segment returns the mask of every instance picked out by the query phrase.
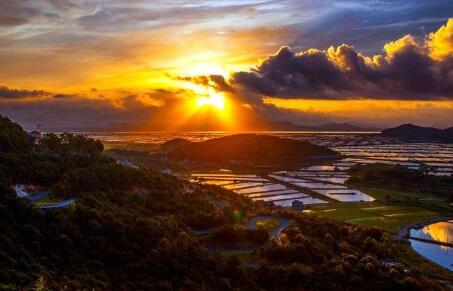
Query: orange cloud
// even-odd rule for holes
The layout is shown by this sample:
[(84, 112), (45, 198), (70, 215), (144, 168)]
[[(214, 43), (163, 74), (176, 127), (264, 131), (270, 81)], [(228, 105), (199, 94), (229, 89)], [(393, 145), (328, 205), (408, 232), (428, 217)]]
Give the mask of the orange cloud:
[(451, 58), (453, 54), (453, 19), (449, 19), (449, 21), (437, 31), (429, 34), (428, 45), (431, 51), (432, 57), (439, 61), (441, 61), (447, 58)]

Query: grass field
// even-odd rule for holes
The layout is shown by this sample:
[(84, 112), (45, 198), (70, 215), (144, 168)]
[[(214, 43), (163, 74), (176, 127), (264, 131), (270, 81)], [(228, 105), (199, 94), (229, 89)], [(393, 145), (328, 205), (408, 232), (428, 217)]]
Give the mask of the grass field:
[(442, 215), (442, 213), (418, 207), (404, 206), (388, 205), (378, 202), (371, 203), (334, 203), (320, 206), (312, 207), (312, 214), (315, 214), (325, 218), (343, 221), (350, 223), (374, 227), (396, 233), (401, 225), (404, 224), (412, 223)]
[[(379, 189), (372, 187), (357, 187), (351, 186), (355, 189), (358, 189), (367, 194), (377, 199), (376, 201), (368, 203), (332, 203), (310, 207), (312, 213), (325, 218), (337, 220), (355, 224), (379, 228), (391, 232), (396, 233), (401, 225), (414, 223), (436, 217), (446, 215), (438, 206), (446, 205), (446, 198), (417, 192), (408, 192), (386, 189)], [(388, 202), (384, 203), (384, 200), (389, 197), (394, 200), (398, 200), (403, 201), (416, 199), (421, 202), (422, 206), (411, 206), (411, 202), (404, 206), (404, 203), (393, 204)]]
[(405, 191), (396, 190), (390, 189), (385, 189), (372, 187), (360, 186), (351, 185), (352, 188), (357, 189), (373, 197), (378, 200), (384, 200), (388, 195), (393, 199), (403, 200), (408, 199), (413, 199), (415, 198), (421, 201), (426, 201), (430, 203), (445, 203), (447, 200), (447, 198), (430, 194), (414, 191), (409, 192)]

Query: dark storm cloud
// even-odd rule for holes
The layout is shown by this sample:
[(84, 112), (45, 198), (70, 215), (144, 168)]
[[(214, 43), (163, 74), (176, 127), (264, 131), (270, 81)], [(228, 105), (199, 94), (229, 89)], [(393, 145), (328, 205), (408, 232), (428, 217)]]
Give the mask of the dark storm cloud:
[(12, 88), (5, 85), (0, 85), (0, 99), (10, 100), (21, 99), (45, 98), (48, 99), (63, 99), (80, 98), (81, 96), (73, 94), (65, 93), (53, 93), (48, 91), (32, 89), (26, 89)]
[(207, 87), (211, 87), (215, 89), (216, 91), (221, 92), (229, 92), (233, 93), (234, 92), (234, 88), (228, 84), (224, 77), (221, 75), (207, 75), (209, 76), (205, 76), (183, 77), (177, 77), (178, 80), (186, 81), (201, 85)]
[(20, 99), (32, 97), (43, 97), (48, 96), (51, 94), (49, 92), (41, 90), (33, 90), (21, 89), (11, 88), (4, 85), (0, 85), (0, 99)]
[(435, 33), (431, 34), (427, 41), (421, 42), (410, 36), (406, 36), (396, 41), (385, 45), (383, 55), (368, 57), (360, 53), (353, 46), (343, 45), (336, 47), (331, 47), (324, 51), (312, 49), (296, 53), (286, 47), (281, 48), (275, 55), (269, 57), (252, 72), (238, 72), (233, 75), (232, 83), (236, 86), (241, 86), (253, 92), (266, 96), (285, 98), (346, 99), (366, 98), (371, 99), (430, 100), (453, 100), (453, 19)]
[(72, 94), (60, 93), (58, 93), (51, 96), (56, 99), (64, 99), (75, 98), (79, 97), (79, 96)]
[(151, 106), (145, 106), (137, 100), (137, 96), (131, 95), (129, 96), (124, 96), (122, 100), (123, 107), (116, 106), (108, 99), (103, 99), (61, 98), (63, 99), (49, 98), (41, 101), (19, 102), (6, 101), (0, 99), (0, 114), (9, 117), (27, 128), (33, 128), (39, 123), (43, 128), (52, 128), (58, 130), (77, 130), (82, 129), (86, 130), (109, 129), (113, 128), (118, 129), (124, 128), (133, 129), (138, 125), (145, 124), (155, 113), (157, 107)]

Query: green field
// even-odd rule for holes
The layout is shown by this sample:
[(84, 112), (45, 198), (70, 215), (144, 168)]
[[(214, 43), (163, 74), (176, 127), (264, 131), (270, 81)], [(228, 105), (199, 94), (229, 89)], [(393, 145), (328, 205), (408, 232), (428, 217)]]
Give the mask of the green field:
[[(349, 223), (379, 228), (388, 231), (396, 233), (401, 225), (414, 223), (447, 214), (443, 208), (447, 203), (446, 198), (418, 192), (406, 192), (397, 190), (383, 189), (379, 189), (372, 187), (357, 187), (351, 186), (377, 199), (375, 202), (365, 203), (331, 203), (324, 205), (314, 206), (310, 207), (312, 213), (325, 218), (343, 221)], [(403, 201), (399, 203), (394, 203), (386, 201), (389, 197), (393, 200)], [(414, 203), (416, 199), (418, 204)]]
[(438, 203), (443, 204), (447, 201), (447, 197), (438, 196), (415, 191), (404, 191), (398, 190), (377, 188), (375, 187), (357, 186), (351, 185), (354, 189), (358, 189), (367, 194), (373, 197), (378, 200), (383, 200), (389, 196), (393, 199), (403, 200), (408, 199), (417, 199), (421, 201), (425, 201), (431, 203)]
[(350, 223), (374, 227), (396, 233), (402, 224), (414, 223), (423, 220), (442, 215), (442, 213), (418, 207), (404, 206), (389, 205), (379, 202), (374, 202), (372, 203), (351, 203), (347, 204), (343, 203), (333, 203), (325, 205), (313, 207), (311, 208), (312, 212), (311, 213), (321, 216), (325, 218), (339, 220)]

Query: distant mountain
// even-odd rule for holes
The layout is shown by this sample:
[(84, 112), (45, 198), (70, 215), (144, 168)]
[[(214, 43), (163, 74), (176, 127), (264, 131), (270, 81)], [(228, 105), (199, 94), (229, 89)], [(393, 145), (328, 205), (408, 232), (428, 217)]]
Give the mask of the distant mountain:
[[(127, 124), (102, 125), (89, 127), (66, 126), (60, 127), (48, 127), (42, 126), (39, 131), (48, 132), (136, 132), (159, 132), (171, 130), (184, 132), (203, 131), (224, 131), (228, 129), (222, 124), (196, 123), (188, 123), (183, 125), (179, 125), (169, 122), (167, 123), (157, 123), (148, 125), (138, 126)], [(255, 121), (251, 122), (245, 122), (241, 125), (244, 127), (240, 130), (247, 131), (344, 131), (348, 132), (371, 131), (380, 131), (380, 129), (374, 127), (350, 124), (348, 123), (329, 123), (313, 126), (296, 124), (288, 121)]]
[(445, 129), (441, 129), (430, 127), (423, 127), (411, 124), (404, 124), (397, 127), (383, 130), (381, 134), (382, 136), (389, 137), (401, 138), (415, 140), (431, 141), (440, 142), (453, 142), (453, 127)]
[(291, 122), (285, 121), (274, 121), (267, 124), (268, 130), (274, 130), (297, 131), (347, 131), (351, 132), (356, 131), (379, 131), (379, 128), (370, 127), (355, 125), (347, 123), (333, 123), (325, 124), (314, 126), (307, 126), (295, 124)]
[(367, 127), (345, 123), (330, 123), (332, 124), (327, 124), (311, 127), (315, 130), (320, 131), (379, 131), (379, 129), (377, 128), (371, 127)]

